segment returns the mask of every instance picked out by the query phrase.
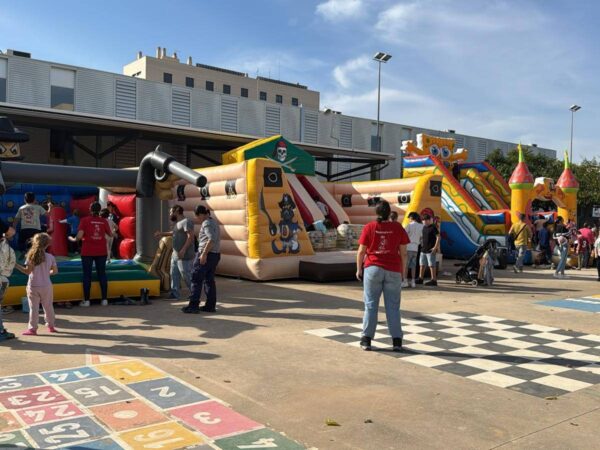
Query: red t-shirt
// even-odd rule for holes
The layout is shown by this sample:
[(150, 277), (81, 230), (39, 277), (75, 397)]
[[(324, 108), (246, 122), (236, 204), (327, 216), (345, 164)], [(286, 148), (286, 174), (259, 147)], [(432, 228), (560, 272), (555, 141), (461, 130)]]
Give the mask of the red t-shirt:
[(383, 222), (379, 223), (375, 221), (365, 225), (358, 243), (367, 247), (364, 268), (371, 266), (378, 266), (386, 270), (397, 272), (402, 272), (402, 260), (399, 251), (400, 246), (411, 242), (408, 235), (400, 223), (396, 222)]
[(81, 255), (84, 256), (107, 256), (107, 246), (106, 235), (112, 234), (107, 220), (101, 217), (93, 216), (88, 216), (81, 219), (78, 231), (83, 231)]

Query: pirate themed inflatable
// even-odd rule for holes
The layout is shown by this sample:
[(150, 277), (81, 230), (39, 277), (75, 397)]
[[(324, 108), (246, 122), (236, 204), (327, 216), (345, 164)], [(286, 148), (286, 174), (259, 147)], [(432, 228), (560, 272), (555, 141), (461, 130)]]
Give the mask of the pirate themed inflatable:
[(13, 122), (8, 118), (0, 115), (0, 161), (19, 161), (23, 159), (20, 150), (20, 143), (29, 141), (29, 135), (14, 127)]

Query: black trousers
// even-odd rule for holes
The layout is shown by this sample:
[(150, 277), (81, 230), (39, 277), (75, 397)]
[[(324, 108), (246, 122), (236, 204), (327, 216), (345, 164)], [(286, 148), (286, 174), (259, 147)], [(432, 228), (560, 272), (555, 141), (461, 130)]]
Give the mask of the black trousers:
[(106, 266), (107, 256), (82, 256), (81, 258), (83, 273), (83, 282), (84, 300), (90, 300), (90, 294), (92, 278), (92, 268), (95, 263), (96, 271), (102, 294), (102, 299), (107, 299), (107, 285)]

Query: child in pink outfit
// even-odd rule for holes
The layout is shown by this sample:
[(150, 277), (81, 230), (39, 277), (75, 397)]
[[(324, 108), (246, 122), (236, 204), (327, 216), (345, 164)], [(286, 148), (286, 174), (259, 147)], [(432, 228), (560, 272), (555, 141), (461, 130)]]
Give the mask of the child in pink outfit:
[(38, 233), (32, 239), (32, 245), (25, 258), (26, 266), (16, 265), (17, 269), (23, 273), (29, 276), (26, 290), (29, 304), (29, 321), (28, 330), (22, 333), (24, 335), (37, 335), (37, 331), (39, 318), (39, 306), (42, 305), (45, 315), (45, 319), (49, 332), (53, 333), (57, 331), (55, 328), (55, 317), (53, 305), (53, 289), (50, 276), (58, 273), (57, 265), (54, 256), (45, 252), (51, 243), (51, 237), (46, 233)]

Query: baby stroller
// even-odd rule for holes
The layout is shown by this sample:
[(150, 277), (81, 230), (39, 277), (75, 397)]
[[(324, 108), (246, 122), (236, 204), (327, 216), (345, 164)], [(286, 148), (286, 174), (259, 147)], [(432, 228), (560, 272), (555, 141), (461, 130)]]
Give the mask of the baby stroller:
[[(496, 253), (498, 242), (494, 239), (490, 239), (477, 249), (475, 253), (463, 264), (456, 264), (461, 267), (456, 273), (455, 278), (457, 284), (465, 283), (473, 286), (477, 286), (484, 283), (490, 285), (493, 283), (493, 276), (492, 272), (496, 261)], [(479, 279), (480, 263), (481, 258), (487, 253), (487, 262), (484, 268), (483, 279)]]

